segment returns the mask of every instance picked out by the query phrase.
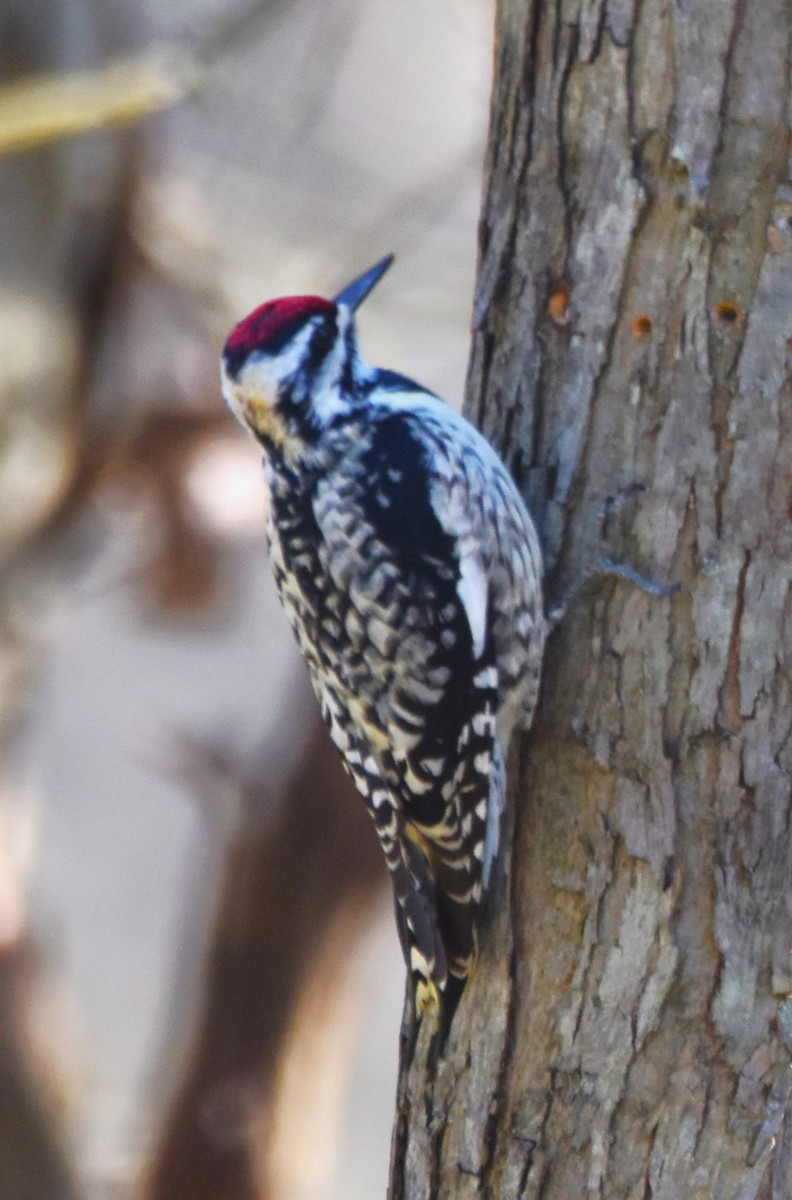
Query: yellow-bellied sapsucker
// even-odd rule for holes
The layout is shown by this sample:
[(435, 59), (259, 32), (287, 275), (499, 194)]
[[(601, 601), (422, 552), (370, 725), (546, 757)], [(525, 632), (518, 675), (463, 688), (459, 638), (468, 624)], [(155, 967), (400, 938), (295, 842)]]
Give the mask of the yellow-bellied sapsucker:
[(399, 373), (367, 366), (358, 354), (353, 313), (391, 263), (389, 256), (331, 300), (313, 296), (286, 297), (264, 304), (233, 328), (222, 355), (222, 386), (228, 405), (261, 443), (270, 495), (269, 539), (276, 583), (335, 742), (373, 817), (392, 877), (402, 944), (414, 984), (419, 1015), (446, 993), (454, 1006), (475, 959), (477, 913), (497, 849), (505, 791), (504, 762), (513, 726), (530, 721), (536, 701), (545, 633), (539, 543), (531, 520), (504, 464), (476, 429), (433, 394)]

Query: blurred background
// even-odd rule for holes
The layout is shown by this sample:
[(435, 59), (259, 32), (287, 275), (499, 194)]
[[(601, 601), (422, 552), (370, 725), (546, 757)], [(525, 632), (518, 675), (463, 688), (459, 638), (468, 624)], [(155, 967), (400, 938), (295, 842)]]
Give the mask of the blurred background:
[(383, 866), (368, 819), (328, 744), (270, 581), (264, 543), (266, 501), (257, 450), (224, 410), (218, 391), (217, 358), (230, 325), (263, 300), (289, 292), (333, 293), (389, 250), (397, 262), (361, 312), (361, 347), (371, 361), (406, 372), (459, 405), (464, 387), (491, 54), (491, 7), (482, 0), (258, 0), (5, 0), (0, 10), (0, 1094), (0, 1200), (356, 1200), (385, 1192), (404, 974)]

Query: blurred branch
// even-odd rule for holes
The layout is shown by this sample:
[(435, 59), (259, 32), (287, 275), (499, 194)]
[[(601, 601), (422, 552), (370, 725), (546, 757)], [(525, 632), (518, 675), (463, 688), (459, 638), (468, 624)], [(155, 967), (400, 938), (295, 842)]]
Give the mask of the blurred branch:
[(0, 1163), (2, 1167), (0, 1190), (3, 1200), (76, 1200), (77, 1190), (66, 1156), (58, 1140), (50, 1096), (34, 1082), (26, 1018), (35, 974), (35, 964), (25, 918), (22, 884), (15, 870), (4, 823), (0, 820)]
[(159, 611), (184, 614), (209, 609), (221, 590), (220, 553), (225, 539), (199, 518), (189, 491), (190, 465), (202, 447), (218, 443), (228, 423), (223, 410), (208, 413), (163, 405), (148, 410), (131, 428), (127, 439), (111, 449), (94, 484), (126, 479), (134, 486), (147, 487), (153, 501), (156, 520), (149, 541), (149, 555), (139, 568), (138, 579), (144, 590), (146, 602)]
[(77, 1191), (67, 1160), (57, 1140), (52, 1120), (32, 1079), (24, 1048), (24, 1038), (20, 1035), (21, 1013), (27, 1001), (26, 977), (29, 973), (29, 945), (18, 943), (10, 947), (0, 947), (0, 1160), (3, 1178), (1, 1185), (3, 1200), (76, 1200)]
[(172, 106), (186, 96), (200, 80), (200, 70), (193, 56), (174, 52), (149, 50), (137, 58), (124, 58), (113, 61), (99, 69), (36, 77), (12, 83), (0, 89), (0, 154), (29, 150), (40, 145), (100, 128), (133, 123), (150, 114)]
[(135, 123), (154, 113), (171, 108), (199, 88), (222, 57), (249, 41), (251, 28), (265, 12), (271, 12), (281, 6), (277, 0), (255, 0), (226, 20), (189, 50), (168, 46), (149, 48), (137, 56), (118, 58), (97, 69), (47, 75), (17, 81), (0, 88), (0, 155), (30, 150), (42, 145), (99, 129)]
[[(224, 793), (229, 784), (241, 793), (245, 818), (229, 850), (209, 962), (203, 1016), (189, 1066), (148, 1171), (145, 1200), (266, 1200), (275, 1194), (275, 1111), (294, 1024), (307, 988), (324, 999), (312, 1022), (315, 1029), (328, 1019), (333, 997), (347, 964), (348, 953), (385, 885), (385, 873), (371, 823), (317, 714), (305, 753), (279, 798), (278, 814), (272, 826), (261, 822), (261, 797), (267, 782), (260, 778), (245, 781), (224, 754), (195, 747), (193, 768), (204, 792)], [(307, 1146), (316, 1132), (306, 1127), (302, 1141)], [(344, 929), (343, 944), (330, 944)]]

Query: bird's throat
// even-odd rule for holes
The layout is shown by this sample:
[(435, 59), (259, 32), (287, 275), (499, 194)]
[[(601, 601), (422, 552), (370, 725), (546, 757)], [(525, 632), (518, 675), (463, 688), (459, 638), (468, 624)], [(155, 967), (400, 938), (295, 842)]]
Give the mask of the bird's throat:
[(243, 398), (243, 407), (244, 421), (256, 436), (285, 456), (289, 438), (285, 418), (273, 406), (269, 397), (247, 393)]

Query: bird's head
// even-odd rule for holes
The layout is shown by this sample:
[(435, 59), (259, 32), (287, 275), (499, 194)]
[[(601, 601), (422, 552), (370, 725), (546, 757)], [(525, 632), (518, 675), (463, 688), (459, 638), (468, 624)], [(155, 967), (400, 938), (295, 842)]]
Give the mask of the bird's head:
[(337, 416), (354, 403), (355, 373), (359, 366), (354, 327), (354, 312), (392, 263), (389, 255), (342, 290), (332, 301), (314, 295), (285, 297), (263, 304), (235, 326), (224, 347), (221, 365), (222, 392), (234, 415), (254, 433), (267, 450), (289, 459), (317, 438), (323, 429)]

